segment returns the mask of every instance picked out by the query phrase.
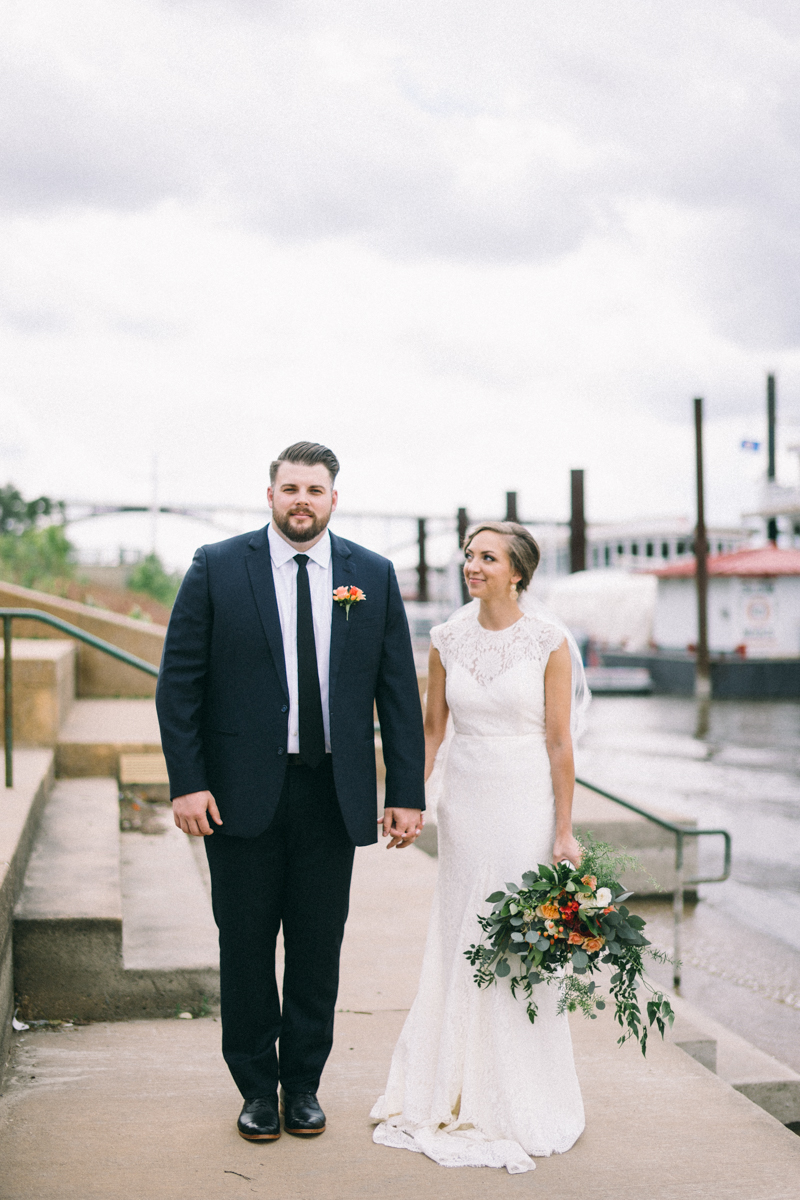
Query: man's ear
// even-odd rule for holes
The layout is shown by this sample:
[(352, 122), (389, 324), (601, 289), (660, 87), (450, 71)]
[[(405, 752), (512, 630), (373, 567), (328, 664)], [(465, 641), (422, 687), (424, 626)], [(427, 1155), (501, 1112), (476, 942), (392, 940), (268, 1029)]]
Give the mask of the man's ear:
[(331, 511), (335, 511), (338, 503), (338, 492), (334, 489), (332, 492), (332, 504)]
[(274, 491), (272, 486), (268, 486), (267, 493), (268, 504), (271, 509), (273, 507)]

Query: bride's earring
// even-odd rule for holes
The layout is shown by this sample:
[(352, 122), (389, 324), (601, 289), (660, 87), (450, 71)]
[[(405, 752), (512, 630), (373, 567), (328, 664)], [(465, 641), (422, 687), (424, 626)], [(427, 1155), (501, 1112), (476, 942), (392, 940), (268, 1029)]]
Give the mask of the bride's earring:
[(510, 599), (517, 599), (517, 587), (515, 583), (510, 584)]

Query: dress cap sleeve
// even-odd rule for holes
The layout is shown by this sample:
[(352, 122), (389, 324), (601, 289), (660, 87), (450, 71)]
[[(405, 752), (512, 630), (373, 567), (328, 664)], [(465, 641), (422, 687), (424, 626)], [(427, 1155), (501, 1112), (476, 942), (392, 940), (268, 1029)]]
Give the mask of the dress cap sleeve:
[(451, 629), (446, 623), (432, 627), (430, 631), (431, 644), (439, 653), (443, 666), (447, 669), (447, 650), (449, 646)]
[(545, 661), (552, 652), (558, 649), (565, 642), (565, 635), (562, 629), (548, 622), (545, 625), (542, 641), (544, 652)]

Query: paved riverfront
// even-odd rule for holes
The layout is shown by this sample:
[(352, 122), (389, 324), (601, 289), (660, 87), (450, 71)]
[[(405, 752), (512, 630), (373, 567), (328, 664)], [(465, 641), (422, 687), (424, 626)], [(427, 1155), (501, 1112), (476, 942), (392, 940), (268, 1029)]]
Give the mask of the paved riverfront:
[[(578, 757), (580, 775), (598, 785), (645, 806), (693, 817), (701, 827), (727, 828), (733, 837), (733, 872), (729, 882), (701, 887), (702, 904), (687, 909), (684, 942), (683, 995), (754, 1044), (800, 1072), (800, 703), (719, 701), (709, 705), (707, 722), (698, 725), (699, 708), (694, 700), (672, 697), (594, 697)], [(639, 902), (636, 907), (652, 924), (652, 934), (665, 947), (672, 945), (671, 915), (667, 904)], [(700, 854), (701, 873), (717, 874), (721, 861), (721, 839), (708, 839)], [(653, 972), (666, 983), (670, 972)]]
[(329, 1118), (329, 1132), (311, 1143), (285, 1136), (271, 1146), (245, 1144), (234, 1131), (239, 1099), (219, 1055), (220, 1025), (214, 1018), (99, 1023), (69, 1030), (33, 1030), (18, 1036), (14, 1067), (0, 1102), (0, 1198), (6, 1200), (218, 1200), (256, 1195), (275, 1200), (289, 1195), (298, 1200), (465, 1200), (536, 1194), (556, 1200), (714, 1200), (795, 1200), (800, 1164), (800, 1139), (674, 1046), (654, 1043), (646, 1061), (633, 1045), (618, 1050), (611, 1020), (573, 1021), (577, 1063), (587, 1110), (587, 1130), (569, 1154), (538, 1161), (536, 1171), (519, 1177), (487, 1169), (444, 1170), (422, 1156), (373, 1145), (367, 1113), (384, 1084), (391, 1052), (415, 989), (437, 864), (416, 848), (397, 854), (378, 846), (358, 853), (345, 951), (335, 1047), (320, 1093)]

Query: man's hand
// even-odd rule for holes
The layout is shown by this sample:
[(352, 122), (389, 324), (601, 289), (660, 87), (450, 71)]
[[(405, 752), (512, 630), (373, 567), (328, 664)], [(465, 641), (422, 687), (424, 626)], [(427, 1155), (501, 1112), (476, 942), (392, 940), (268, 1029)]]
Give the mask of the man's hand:
[(210, 791), (206, 790), (177, 797), (173, 801), (173, 812), (175, 824), (184, 832), (193, 836), (208, 836), (214, 832), (209, 823), (208, 815), (215, 824), (219, 825), (223, 823), (214, 798)]
[(422, 810), (416, 809), (394, 808), (384, 809), (383, 819), (379, 818), (379, 824), (382, 824), (382, 836), (391, 838), (386, 848), (403, 848), (412, 844), (423, 828)]

